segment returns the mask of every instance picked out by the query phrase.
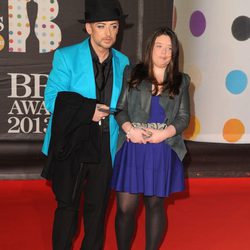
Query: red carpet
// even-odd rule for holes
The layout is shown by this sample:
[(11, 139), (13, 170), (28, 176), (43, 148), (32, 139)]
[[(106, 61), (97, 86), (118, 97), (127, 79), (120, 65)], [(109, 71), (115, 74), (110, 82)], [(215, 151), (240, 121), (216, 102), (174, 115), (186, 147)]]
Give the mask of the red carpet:
[[(167, 234), (160, 250), (250, 250), (250, 178), (230, 178), (228, 179), (187, 179), (187, 192), (181, 195), (175, 195), (168, 202), (168, 220), (169, 224)], [(50, 250), (51, 239), (50, 239), (53, 214), (55, 203), (50, 188), (47, 186), (45, 181), (0, 181), (0, 250)], [(114, 226), (115, 203), (112, 203), (108, 219), (105, 250), (116, 250)], [(144, 250), (144, 211), (142, 208), (139, 214), (137, 233), (132, 250)], [(81, 229), (80, 234), (75, 244), (75, 249), (79, 249), (80, 239), (83, 233)]]

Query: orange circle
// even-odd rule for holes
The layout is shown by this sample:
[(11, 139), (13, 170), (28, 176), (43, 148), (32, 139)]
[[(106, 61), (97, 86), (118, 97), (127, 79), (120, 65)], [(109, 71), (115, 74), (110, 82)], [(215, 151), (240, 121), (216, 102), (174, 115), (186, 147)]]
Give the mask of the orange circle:
[(224, 124), (223, 132), (223, 136), (226, 141), (230, 142), (234, 142), (239, 141), (245, 132), (245, 128), (243, 124), (240, 120), (234, 118), (229, 120)]
[(198, 118), (194, 116), (191, 116), (190, 118), (190, 122), (188, 128), (184, 131), (183, 135), (185, 139), (192, 140), (193, 140), (197, 137), (200, 132), (201, 128), (200, 122)]
[(4, 49), (5, 44), (5, 40), (4, 40), (3, 36), (0, 35), (0, 51)]

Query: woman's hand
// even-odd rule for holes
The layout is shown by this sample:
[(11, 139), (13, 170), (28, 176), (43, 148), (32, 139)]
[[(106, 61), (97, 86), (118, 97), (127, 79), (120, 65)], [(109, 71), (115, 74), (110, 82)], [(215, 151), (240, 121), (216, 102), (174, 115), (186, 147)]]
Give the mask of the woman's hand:
[(138, 128), (131, 127), (129, 131), (129, 133), (127, 133), (127, 141), (130, 141), (134, 143), (141, 143), (146, 144), (146, 142), (147, 142), (145, 137), (148, 135), (146, 131)]
[(149, 138), (144, 139), (146, 140), (146, 142), (151, 143), (159, 143), (167, 139), (168, 138), (167, 133), (165, 129), (163, 130), (151, 129), (147, 129), (144, 131), (149, 132), (147, 133), (152, 135), (147, 137)]
[(166, 129), (161, 130), (151, 129), (149, 128), (145, 130), (152, 133), (151, 136), (146, 139), (146, 142), (151, 143), (159, 143), (166, 140), (166, 139), (171, 137), (175, 135), (176, 135), (176, 130), (174, 126), (173, 125), (169, 125)]

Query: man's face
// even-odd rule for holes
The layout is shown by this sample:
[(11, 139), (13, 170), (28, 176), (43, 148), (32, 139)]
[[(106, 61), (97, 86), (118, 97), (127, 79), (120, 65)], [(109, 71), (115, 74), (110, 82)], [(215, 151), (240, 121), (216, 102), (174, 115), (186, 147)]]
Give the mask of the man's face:
[(118, 32), (119, 26), (119, 22), (115, 20), (116, 21), (105, 21), (93, 23), (86, 23), (86, 29), (90, 37), (92, 44), (92, 46), (97, 48), (100, 49), (107, 49), (111, 48), (114, 43), (115, 43)]

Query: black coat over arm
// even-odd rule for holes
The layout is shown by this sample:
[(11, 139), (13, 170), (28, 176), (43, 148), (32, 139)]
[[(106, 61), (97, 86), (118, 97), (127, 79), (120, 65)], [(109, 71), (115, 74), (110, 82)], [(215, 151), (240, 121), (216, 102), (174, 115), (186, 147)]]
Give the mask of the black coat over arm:
[(52, 118), (52, 130), (47, 160), (46, 164), (42, 172), (42, 176), (47, 179), (52, 181), (52, 187), (57, 200), (66, 201), (72, 201), (79, 183), (78, 182), (79, 177), (84, 168), (84, 164), (91, 163), (99, 163), (100, 139), (100, 131), (98, 123), (92, 121), (96, 105), (96, 100), (86, 98), (75, 92), (59, 92), (56, 99), (54, 112)]

